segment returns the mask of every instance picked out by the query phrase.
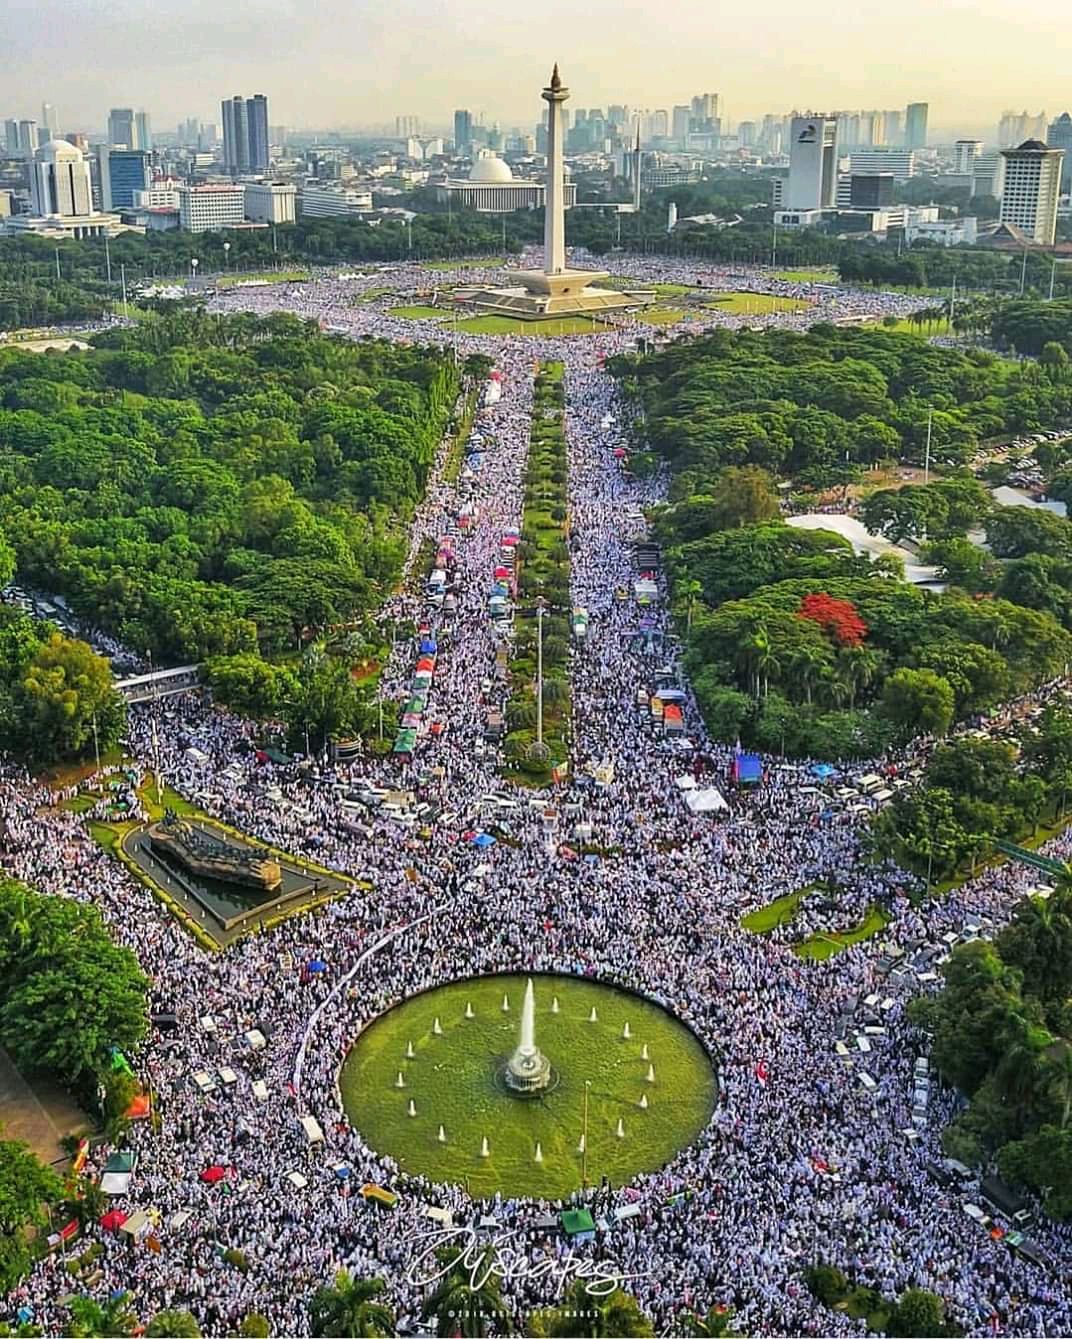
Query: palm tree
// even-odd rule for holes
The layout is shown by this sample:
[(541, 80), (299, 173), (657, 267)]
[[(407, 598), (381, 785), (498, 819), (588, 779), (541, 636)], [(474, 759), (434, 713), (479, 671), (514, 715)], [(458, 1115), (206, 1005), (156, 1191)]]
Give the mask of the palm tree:
[[(466, 1339), (480, 1339), (488, 1333), (489, 1318), (506, 1316), (506, 1307), (490, 1269), (490, 1262), (484, 1253), (475, 1265), (467, 1267), (463, 1252), (456, 1248), (444, 1248), (437, 1252), (437, 1258), (445, 1270), (435, 1289), (426, 1299), (422, 1309), (424, 1319), (436, 1318), (438, 1336), (462, 1336)], [(481, 1279), (481, 1283), (475, 1287), (472, 1280)]]
[(548, 1315), (546, 1332), (550, 1339), (623, 1339), (629, 1336), (651, 1336), (654, 1332), (652, 1323), (640, 1309), (635, 1298), (619, 1288), (607, 1295), (592, 1295), (583, 1280), (578, 1280), (572, 1287), (562, 1308)]
[(1037, 1092), (1040, 1075), (1041, 1040), (1048, 1035), (1033, 1026), (1019, 1014), (1012, 1014), (1009, 1019), (1001, 1037), (1001, 1059), (995, 1071), (995, 1077), (1003, 1100), (1009, 1102), (1021, 1118), (1033, 1105)]
[(845, 646), (839, 650), (837, 660), (837, 674), (845, 681), (849, 688), (849, 704), (854, 707), (859, 690), (869, 688), (880, 672), (882, 661), (882, 654), (873, 648), (861, 646)]
[(149, 1339), (200, 1339), (201, 1332), (196, 1320), (187, 1310), (164, 1310), (156, 1314), (146, 1327), (145, 1334)]
[(368, 1339), (375, 1336), (389, 1336), (395, 1334), (395, 1320), (392, 1308), (375, 1300), (386, 1291), (386, 1285), (382, 1278), (353, 1278), (347, 1270), (339, 1270), (335, 1276), (333, 1286), (319, 1288), (310, 1302), (311, 1333), (331, 1339), (347, 1339), (352, 1336)]
[(719, 1305), (712, 1307), (702, 1316), (694, 1312), (689, 1312), (682, 1318), (686, 1333), (706, 1339), (721, 1339), (732, 1334), (730, 1327), (733, 1317), (733, 1308)]
[(137, 1318), (129, 1308), (130, 1294), (122, 1291), (102, 1304), (89, 1297), (74, 1297), (69, 1304), (71, 1320), (65, 1332), (71, 1339), (110, 1339), (131, 1335), (137, 1323)]
[(799, 674), (804, 686), (808, 706), (812, 705), (813, 697), (813, 689), (826, 663), (826, 657), (818, 647), (806, 644), (799, 648), (793, 657), (793, 668)]

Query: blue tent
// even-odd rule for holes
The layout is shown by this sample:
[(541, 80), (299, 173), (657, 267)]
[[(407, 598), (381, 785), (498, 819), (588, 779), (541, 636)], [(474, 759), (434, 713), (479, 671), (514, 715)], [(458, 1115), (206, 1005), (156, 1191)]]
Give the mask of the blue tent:
[(837, 768), (827, 763), (818, 763), (810, 765), (809, 770), (810, 774), (821, 780), (827, 779), (835, 774)]
[(496, 843), (496, 839), (491, 835), (487, 833), (479, 833), (473, 838), (472, 843), (477, 849), (483, 850), (488, 848)]
[(324, 972), (327, 968), (327, 964), (321, 960), (312, 960), (307, 964), (306, 969), (309, 974), (316, 974)]
[(437, 652), (437, 645), (435, 641), (430, 639), (425, 639), (420, 643), (419, 654), (424, 655), (435, 655)]

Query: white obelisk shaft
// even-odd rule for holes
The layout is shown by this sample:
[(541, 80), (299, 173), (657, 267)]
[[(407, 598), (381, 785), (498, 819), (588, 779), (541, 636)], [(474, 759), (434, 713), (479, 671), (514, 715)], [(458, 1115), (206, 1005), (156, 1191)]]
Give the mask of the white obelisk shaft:
[(525, 1056), (533, 1055), (536, 1051), (534, 1036), (534, 987), (530, 977), (527, 983), (522, 1010), (520, 1030), (519, 1054)]
[(570, 92), (562, 85), (556, 64), (548, 87), (542, 91), (542, 97), (548, 104), (547, 174), (546, 179), (545, 200), (544, 273), (559, 274), (566, 270), (564, 208), (564, 131), (562, 107)]

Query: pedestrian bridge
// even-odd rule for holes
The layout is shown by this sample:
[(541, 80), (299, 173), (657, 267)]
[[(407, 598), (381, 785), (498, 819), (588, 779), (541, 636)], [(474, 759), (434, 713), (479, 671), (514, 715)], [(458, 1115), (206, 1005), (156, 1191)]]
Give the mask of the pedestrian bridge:
[(153, 672), (116, 681), (115, 688), (128, 704), (154, 700), (198, 688), (201, 683), (201, 667), (198, 663)]

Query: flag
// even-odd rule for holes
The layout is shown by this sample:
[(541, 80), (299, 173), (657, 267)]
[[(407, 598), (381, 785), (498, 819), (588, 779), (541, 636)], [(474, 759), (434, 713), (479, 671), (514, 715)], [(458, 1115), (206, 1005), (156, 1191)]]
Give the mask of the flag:
[(768, 1075), (768, 1069), (765, 1061), (760, 1060), (755, 1067), (755, 1073), (757, 1080), (762, 1086), (766, 1086)]

